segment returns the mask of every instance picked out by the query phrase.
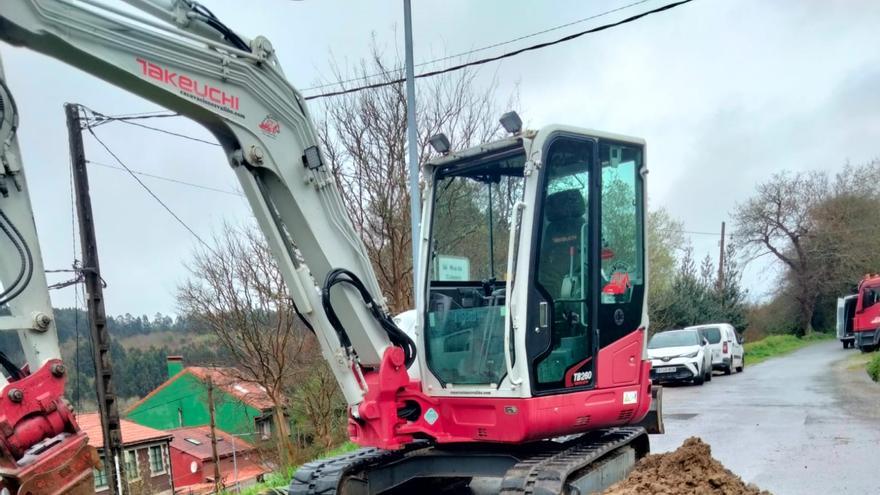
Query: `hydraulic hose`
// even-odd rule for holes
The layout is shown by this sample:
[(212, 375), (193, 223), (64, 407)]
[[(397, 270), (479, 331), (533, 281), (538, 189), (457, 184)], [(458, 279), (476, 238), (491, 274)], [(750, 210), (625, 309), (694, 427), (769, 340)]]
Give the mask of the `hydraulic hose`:
[(6, 304), (20, 294), (29, 284), (33, 274), (33, 259), (32, 254), (24, 238), (5, 213), (0, 209), (0, 229), (9, 239), (18, 252), (21, 260), (21, 266), (18, 274), (13, 282), (0, 293), (0, 305)]
[(333, 269), (326, 277), (322, 290), (322, 305), (332, 326), (337, 333), (340, 343), (344, 347), (351, 347), (351, 342), (347, 332), (340, 321), (330, 299), (330, 293), (333, 286), (339, 284), (347, 284), (355, 288), (360, 294), (362, 299), (371, 313), (386, 333), (393, 345), (402, 348), (404, 352), (405, 364), (408, 368), (415, 360), (418, 352), (412, 339), (395, 324), (393, 320), (375, 301), (361, 280), (351, 271), (344, 269)]

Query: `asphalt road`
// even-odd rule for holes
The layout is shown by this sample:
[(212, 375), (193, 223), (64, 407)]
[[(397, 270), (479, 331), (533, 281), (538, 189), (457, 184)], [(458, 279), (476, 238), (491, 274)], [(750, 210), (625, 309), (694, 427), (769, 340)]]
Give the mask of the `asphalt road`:
[(744, 373), (725, 376), (716, 373), (712, 381), (702, 386), (678, 386), (664, 388), (664, 412), (666, 435), (651, 435), (651, 451), (656, 452), (674, 450), (689, 436), (698, 436), (711, 446), (713, 456), (745, 480), (777, 495), (794, 494), (880, 494), (880, 386), (870, 381), (863, 369), (852, 369), (851, 362), (845, 361), (858, 350), (843, 350), (837, 340), (812, 345), (786, 356), (772, 359), (753, 366), (746, 365)]

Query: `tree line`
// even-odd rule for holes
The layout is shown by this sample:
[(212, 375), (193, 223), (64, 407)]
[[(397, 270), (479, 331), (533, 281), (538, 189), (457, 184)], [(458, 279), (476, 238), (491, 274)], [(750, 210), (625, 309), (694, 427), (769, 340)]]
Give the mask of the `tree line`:
[(846, 164), (837, 174), (824, 171), (782, 172), (757, 185), (754, 195), (737, 206), (733, 213), (738, 241), (751, 258), (767, 256), (783, 269), (778, 288), (766, 303), (753, 308), (750, 323), (763, 333), (791, 333), (806, 335), (817, 329), (830, 329), (835, 326), (836, 298), (848, 294), (865, 274), (880, 271), (880, 251), (876, 247), (875, 239), (880, 231), (880, 184), (876, 179), (880, 170), (880, 159), (861, 165)]

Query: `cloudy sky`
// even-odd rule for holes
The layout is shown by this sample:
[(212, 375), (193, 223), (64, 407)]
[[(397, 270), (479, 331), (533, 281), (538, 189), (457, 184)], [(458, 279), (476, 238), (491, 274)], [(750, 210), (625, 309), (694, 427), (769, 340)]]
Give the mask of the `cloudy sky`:
[[(684, 222), (698, 257), (717, 251), (718, 231), (736, 203), (747, 198), (756, 183), (781, 170), (840, 169), (845, 162), (861, 163), (880, 155), (880, 2), (869, 0), (700, 0), (613, 30), (484, 66), (480, 76), (485, 83), (497, 76), (501, 102), (518, 87), (522, 114), (530, 127), (564, 123), (644, 137), (649, 142), (650, 200)], [(20, 136), (46, 268), (68, 268), (73, 258), (69, 164), (62, 103), (77, 102), (109, 115), (158, 110), (156, 106), (54, 60), (17, 48), (0, 45), (7, 78), (21, 112)], [(105, 295), (109, 314), (176, 313), (175, 289), (186, 276), (185, 263), (197, 242), (128, 176), (116, 170), (93, 165), (90, 170), (103, 276), (110, 283)], [(274, 43), (289, 79), (300, 89), (315, 86), (330, 74), (331, 60), (353, 64), (368, 53), (371, 36), (389, 53), (402, 49), (402, 1), (355, 2), (336, 0), (202, 0), (231, 27), (246, 36), (264, 35)], [(450, 0), (442, 2), (415, 1), (413, 11), (416, 60), (429, 60), (486, 46), (580, 19), (633, 1)], [(114, 123), (95, 130), (131, 168), (235, 192), (235, 179), (218, 147)], [(146, 178), (145, 182), (204, 239), (226, 222), (242, 222), (250, 215), (246, 203), (239, 196)], [(481, 56), (548, 40), (664, 4), (666, 0), (651, 0), (618, 13), (482, 52)], [(774, 266), (759, 261), (749, 266), (744, 277), (756, 299), (766, 294), (773, 282)], [(204, 130), (181, 119), (165, 119), (151, 124), (213, 141)], [(91, 160), (109, 165), (114, 161), (88, 136), (85, 150)], [(68, 289), (52, 293), (55, 306), (71, 306), (74, 294)]]

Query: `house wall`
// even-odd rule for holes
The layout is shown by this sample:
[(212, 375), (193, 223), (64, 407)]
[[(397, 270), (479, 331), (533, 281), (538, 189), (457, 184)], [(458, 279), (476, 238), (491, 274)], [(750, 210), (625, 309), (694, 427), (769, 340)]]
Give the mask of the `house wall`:
[[(126, 451), (135, 450), (138, 462), (138, 479), (129, 481), (130, 495), (172, 495), (174, 491), (173, 479), (174, 473), (169, 457), (169, 441), (131, 446), (125, 446)], [(149, 458), (149, 446), (163, 445), (165, 454), (165, 472), (160, 474), (151, 472)], [(95, 494), (102, 494), (109, 493), (109, 487), (105, 487), (95, 490)], [(99, 449), (99, 455), (103, 457), (103, 449)]]
[[(209, 423), (209, 416), (206, 384), (190, 373), (186, 373), (179, 376), (136, 407), (127, 413), (126, 418), (136, 423), (157, 429), (165, 430), (187, 426), (201, 426)], [(262, 412), (241, 402), (237, 398), (215, 387), (215, 413), (217, 428), (227, 432), (245, 436), (246, 440), (255, 441), (250, 435), (255, 429), (254, 419)]]
[[(175, 477), (175, 487), (179, 488), (194, 484), (205, 483), (205, 477), (203, 471), (203, 464), (201, 460), (178, 449), (170, 448), (173, 472)], [(197, 470), (193, 474), (191, 468), (193, 462), (196, 462)]]

